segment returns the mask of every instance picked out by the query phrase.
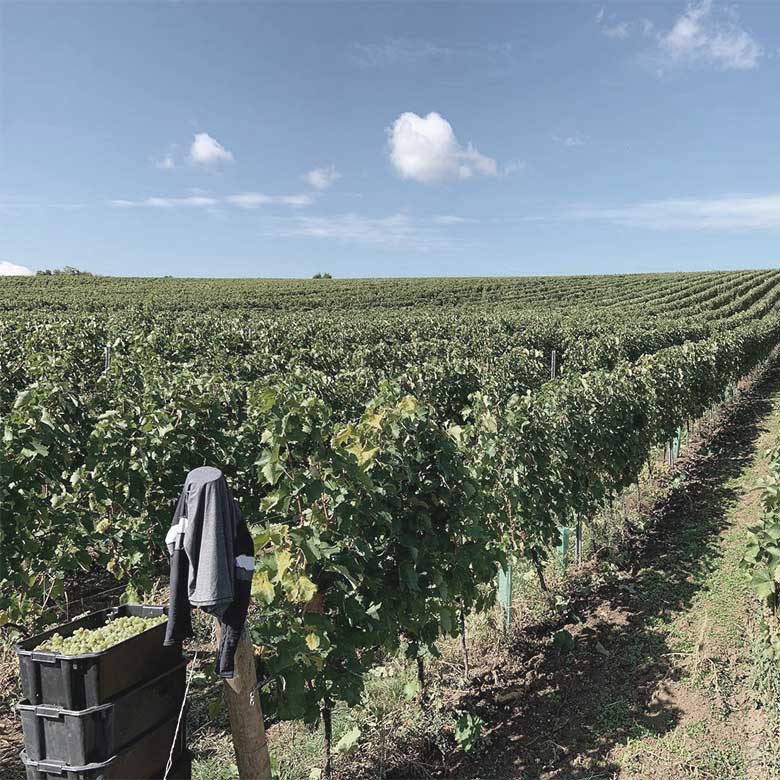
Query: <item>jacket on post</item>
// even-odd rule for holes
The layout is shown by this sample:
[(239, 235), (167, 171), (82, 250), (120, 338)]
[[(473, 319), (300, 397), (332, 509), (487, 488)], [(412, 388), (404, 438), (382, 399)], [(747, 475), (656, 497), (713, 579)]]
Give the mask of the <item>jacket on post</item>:
[(221, 639), (216, 662), (216, 672), (220, 677), (233, 678), (235, 650), (245, 624), (249, 603), (254, 565), (254, 544), (245, 521), (221, 471), (212, 467), (199, 467), (188, 474), (174, 513), (172, 524), (166, 537), (171, 566), (169, 610), (165, 644), (174, 644), (192, 636), (191, 607), (196, 607), (218, 618), (222, 625)]

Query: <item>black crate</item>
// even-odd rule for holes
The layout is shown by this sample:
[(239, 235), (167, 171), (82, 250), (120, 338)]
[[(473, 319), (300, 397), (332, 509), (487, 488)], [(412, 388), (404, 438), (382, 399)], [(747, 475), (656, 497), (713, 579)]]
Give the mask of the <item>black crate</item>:
[[(79, 765), (72, 765), (49, 760), (35, 761), (28, 758), (24, 750), (20, 757), (25, 767), (27, 780), (162, 780), (164, 772), (174, 739), (178, 717), (178, 713), (165, 723), (153, 728), (133, 743), (106, 761)], [(189, 761), (186, 751), (185, 719), (183, 715), (174, 749), (174, 768), (179, 772), (188, 771)], [(179, 780), (178, 775), (171, 771), (167, 780)]]
[(39, 645), (56, 632), (67, 638), (79, 628), (93, 629), (116, 617), (130, 616), (153, 617), (165, 614), (167, 610), (160, 606), (126, 605), (96, 612), (18, 643), (13, 647), (19, 659), (22, 688), (25, 699), (33, 705), (45, 704), (65, 707), (71, 710), (81, 710), (102, 704), (130, 688), (176, 666), (181, 660), (181, 648), (180, 644), (163, 646), (166, 627), (163, 623), (98, 653), (70, 656), (34, 650)]
[(146, 683), (131, 689), (109, 703), (76, 711), (48, 705), (32, 705), (25, 701), (16, 706), (21, 718), (27, 758), (33, 761), (55, 760), (74, 765), (83, 765), (107, 760), (150, 728), (165, 721), (180, 710), (186, 686), (186, 661), (182, 661), (179, 665)]

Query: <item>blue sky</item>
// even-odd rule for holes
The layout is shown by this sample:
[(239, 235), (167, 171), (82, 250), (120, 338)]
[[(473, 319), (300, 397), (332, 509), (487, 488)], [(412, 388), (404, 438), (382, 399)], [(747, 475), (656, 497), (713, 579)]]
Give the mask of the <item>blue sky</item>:
[(0, 271), (73, 265), (98, 273), (144, 275), (305, 277), (322, 270), (338, 276), (495, 275), (621, 272), (780, 266), (780, 184), (778, 180), (780, 3), (728, 3), (683, 3), (249, 3), (0, 3)]

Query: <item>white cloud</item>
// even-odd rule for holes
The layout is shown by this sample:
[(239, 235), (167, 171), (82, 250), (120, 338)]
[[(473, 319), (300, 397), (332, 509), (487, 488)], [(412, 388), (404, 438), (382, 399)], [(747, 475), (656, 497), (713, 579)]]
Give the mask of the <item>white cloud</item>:
[(421, 182), (430, 182), (448, 177), (469, 178), (476, 173), (496, 176), (498, 172), (496, 160), (485, 156), (469, 143), (465, 148), (460, 145), (449, 122), (436, 112), (431, 112), (424, 118), (412, 112), (405, 112), (399, 116), (387, 131), (389, 139), (389, 154), (391, 162), (401, 177)]
[(653, 50), (644, 54), (643, 58), (653, 64), (662, 73), (664, 68), (682, 64), (700, 64), (713, 66), (725, 70), (748, 70), (757, 67), (763, 54), (762, 46), (745, 30), (740, 27), (735, 11), (728, 7), (719, 11), (711, 0), (699, 0), (690, 3), (668, 31), (656, 33), (654, 23), (646, 18), (619, 21), (602, 7), (595, 17), (596, 24), (605, 36), (615, 39), (627, 39), (636, 32), (645, 37), (653, 39)]
[(43, 202), (12, 198), (6, 201), (0, 201), (0, 213), (15, 214), (21, 209), (53, 209), (71, 211), (84, 208), (85, 204), (70, 202)]
[(328, 188), (337, 180), (341, 178), (341, 174), (333, 164), (327, 167), (316, 168), (310, 171), (304, 176), (305, 180), (313, 187), (318, 190), (323, 190)]
[(0, 261), (0, 276), (33, 276), (34, 272), (30, 269), (24, 266), (12, 263), (8, 261)]
[(569, 147), (576, 147), (584, 145), (584, 141), (581, 137), (577, 135), (561, 136), (553, 135), (553, 140), (559, 143), (564, 146)]
[(344, 213), (326, 216), (301, 216), (280, 218), (269, 235), (284, 237), (308, 237), (379, 248), (386, 247), (411, 249), (425, 251), (433, 248), (446, 246), (450, 241), (438, 228), (414, 220), (404, 213), (398, 213), (383, 217), (371, 217), (354, 213)]
[(284, 205), (300, 207), (311, 205), (313, 201), (312, 196), (305, 194), (272, 196), (255, 192), (248, 192), (226, 197), (225, 201), (233, 205), (248, 209), (255, 208), (265, 205)]
[(160, 169), (165, 170), (171, 170), (175, 168), (175, 163), (173, 158), (171, 154), (167, 154), (162, 158), (155, 161), (155, 166)]
[(608, 37), (622, 40), (629, 37), (631, 30), (631, 26), (630, 22), (623, 21), (625, 22), (616, 23), (611, 25), (609, 24), (602, 26), (602, 33)]
[(212, 165), (221, 162), (233, 162), (233, 154), (208, 133), (201, 132), (194, 135), (194, 139), (190, 148), (190, 159), (193, 163), (207, 165)]
[(596, 24), (605, 36), (613, 39), (622, 40), (628, 39), (636, 29), (643, 35), (649, 35), (653, 28), (653, 23), (649, 20), (645, 18), (634, 20), (626, 20), (618, 21), (613, 13), (607, 13), (605, 8), (601, 7), (595, 18)]
[(701, 0), (701, 2), (691, 4), (668, 32), (659, 38), (659, 50), (672, 62), (701, 62), (715, 65), (723, 69), (746, 70), (756, 68), (763, 53), (762, 48), (748, 32), (739, 28), (733, 19), (718, 19), (713, 13), (712, 0)]
[(203, 207), (216, 205), (218, 201), (214, 198), (194, 195), (183, 197), (151, 197), (138, 201), (122, 199), (111, 200), (111, 205), (117, 207), (123, 208), (140, 206), (158, 208), (170, 208), (182, 206), (187, 207)]
[(526, 166), (526, 162), (522, 160), (515, 160), (507, 163), (504, 167), (503, 172), (502, 172), (504, 176), (508, 176), (521, 171), (525, 170)]
[(394, 243), (409, 236), (412, 231), (411, 221), (407, 215), (398, 213), (388, 217), (373, 218), (351, 213), (328, 216), (299, 217), (296, 221), (296, 227), (292, 228), (292, 233), (323, 238), (333, 238), (344, 241), (357, 241), (362, 243), (379, 244)]
[(780, 194), (738, 195), (715, 198), (685, 198), (650, 201), (612, 208), (602, 207), (583, 207), (570, 210), (565, 216), (575, 219), (601, 221), (620, 225), (661, 230), (687, 229), (692, 230), (725, 230), (780, 229)]
[(434, 224), (445, 226), (472, 223), (477, 223), (478, 219), (464, 217), (453, 215), (441, 215), (433, 217)]
[(361, 67), (380, 67), (418, 66), (424, 63), (446, 62), (454, 58), (469, 59), (491, 66), (498, 66), (511, 64), (513, 56), (511, 43), (491, 43), (483, 46), (465, 47), (443, 46), (427, 40), (408, 38), (387, 38), (383, 41), (371, 43), (354, 43), (350, 48), (348, 54), (350, 59)]
[(352, 45), (350, 52), (351, 59), (361, 65), (374, 67), (384, 65), (393, 65), (403, 62), (419, 62), (420, 60), (450, 57), (456, 54), (456, 50), (450, 47), (439, 46), (429, 41), (398, 38), (394, 39), (387, 39), (380, 43), (356, 43)]
[(273, 196), (255, 192), (247, 192), (219, 198), (197, 194), (181, 197), (150, 197), (140, 200), (116, 199), (111, 201), (112, 206), (120, 208), (145, 207), (169, 209), (177, 207), (214, 207), (226, 204), (246, 209), (257, 208), (264, 205), (280, 205), (298, 207), (311, 205), (313, 201), (312, 197), (307, 194), (279, 195)]

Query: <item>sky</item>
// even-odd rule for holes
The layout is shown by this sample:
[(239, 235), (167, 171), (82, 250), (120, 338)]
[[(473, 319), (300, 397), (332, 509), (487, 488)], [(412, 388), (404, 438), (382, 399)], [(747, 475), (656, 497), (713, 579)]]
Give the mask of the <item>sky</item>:
[(339, 277), (538, 275), (780, 267), (780, 99), (780, 3), (659, 2), (285, 3), (237, 2), (0, 2), (0, 275), (71, 265), (94, 273), (143, 276), (308, 277), (320, 271)]

